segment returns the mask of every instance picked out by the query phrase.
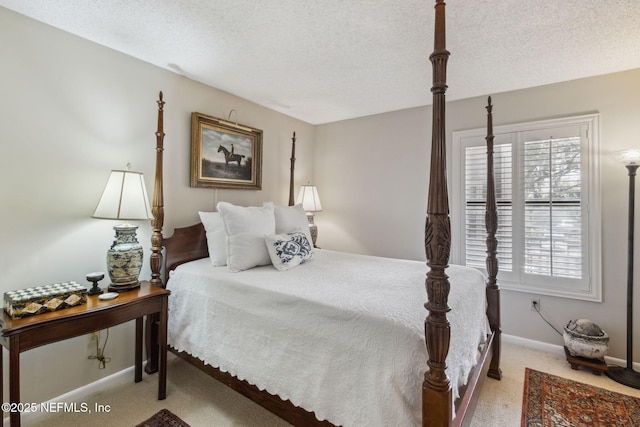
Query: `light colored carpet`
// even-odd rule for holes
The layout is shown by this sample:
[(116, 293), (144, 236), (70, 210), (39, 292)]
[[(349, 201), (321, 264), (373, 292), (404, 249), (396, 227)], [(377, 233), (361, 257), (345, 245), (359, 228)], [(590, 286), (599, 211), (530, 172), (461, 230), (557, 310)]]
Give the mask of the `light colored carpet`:
[[(130, 383), (105, 390), (99, 393), (88, 396), (84, 400), (92, 409), (94, 404), (110, 405), (110, 413), (57, 413), (23, 423), (26, 427), (76, 426), (99, 425), (103, 427), (131, 427), (150, 417), (160, 409), (167, 408), (193, 427), (281, 427), (290, 425), (238, 394), (179, 359), (171, 361), (168, 368), (167, 400), (157, 401), (157, 375), (144, 375), (141, 384)], [(582, 368), (576, 371), (571, 369), (563, 354), (553, 354), (513, 344), (505, 343), (503, 347), (502, 361), (503, 381), (485, 380), (471, 426), (478, 427), (505, 426), (520, 426), (525, 366), (530, 368), (635, 396), (640, 397), (640, 391), (616, 383), (607, 377), (593, 375), (590, 370)]]

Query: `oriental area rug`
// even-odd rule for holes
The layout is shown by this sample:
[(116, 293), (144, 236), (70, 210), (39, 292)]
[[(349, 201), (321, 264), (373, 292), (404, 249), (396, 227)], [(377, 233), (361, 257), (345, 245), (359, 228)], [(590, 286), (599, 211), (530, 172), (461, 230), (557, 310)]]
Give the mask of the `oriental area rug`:
[(561, 427), (640, 426), (640, 399), (545, 373), (526, 368), (525, 377), (521, 427)]
[(162, 409), (147, 420), (137, 425), (136, 427), (190, 427), (187, 423), (183, 421), (177, 416), (168, 410), (166, 409)]

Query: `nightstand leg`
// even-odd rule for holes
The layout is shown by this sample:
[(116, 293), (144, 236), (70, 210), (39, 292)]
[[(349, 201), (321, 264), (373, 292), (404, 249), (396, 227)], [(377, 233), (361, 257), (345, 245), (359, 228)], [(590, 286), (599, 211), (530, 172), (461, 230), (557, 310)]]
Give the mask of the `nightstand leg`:
[(143, 317), (138, 317), (140, 318), (136, 318), (135, 343), (135, 383), (142, 381), (142, 350), (143, 328)]
[(166, 398), (167, 361), (167, 339), (168, 317), (168, 298), (165, 296), (162, 303), (162, 309), (160, 314), (159, 337), (159, 381), (158, 400), (162, 400)]
[[(4, 374), (3, 376), (4, 368), (4, 362), (3, 357), (4, 349), (5, 348), (0, 346), (0, 404), (5, 402), (4, 401)], [(0, 413), (0, 418), (4, 419), (4, 411), (3, 409)]]
[[(19, 342), (17, 336), (15, 336), (10, 339), (11, 343), (9, 353), (9, 399), (10, 403), (17, 405), (20, 401), (20, 363)], [(16, 410), (10, 412), (10, 427), (20, 427), (21, 421), (21, 414)]]
[[(4, 356), (4, 347), (0, 347), (0, 403), (4, 403), (4, 360), (2, 360)], [(4, 411), (3, 409), (1, 413), (0, 411), (0, 418), (4, 419)]]
[(145, 340), (146, 344), (147, 360), (145, 371), (148, 374), (152, 374), (158, 371), (158, 337), (159, 333), (158, 326), (159, 313), (154, 313), (147, 316), (146, 323)]

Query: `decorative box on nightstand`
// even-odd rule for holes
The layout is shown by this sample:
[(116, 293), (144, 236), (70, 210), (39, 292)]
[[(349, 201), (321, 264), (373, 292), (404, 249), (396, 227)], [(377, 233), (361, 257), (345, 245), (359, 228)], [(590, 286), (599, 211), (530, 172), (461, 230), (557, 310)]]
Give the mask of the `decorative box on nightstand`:
[(75, 282), (67, 282), (29, 288), (20, 290), (5, 292), (4, 297), (4, 310), (13, 318), (20, 318), (42, 313), (54, 311), (86, 303), (87, 301), (87, 289), (83, 286)]

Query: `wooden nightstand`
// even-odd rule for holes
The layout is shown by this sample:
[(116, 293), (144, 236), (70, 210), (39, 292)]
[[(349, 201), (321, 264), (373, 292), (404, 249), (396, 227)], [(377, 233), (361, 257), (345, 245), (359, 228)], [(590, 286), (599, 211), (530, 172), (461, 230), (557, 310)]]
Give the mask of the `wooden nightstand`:
[[(98, 299), (98, 295), (88, 296), (86, 304), (14, 320), (3, 311), (1, 320), (2, 334), (0, 344), (9, 350), (9, 402), (19, 408), (20, 398), (20, 353), (36, 347), (101, 330), (132, 320), (136, 319), (135, 350), (135, 382), (142, 381), (143, 316), (157, 314), (159, 318), (159, 368), (158, 401), (166, 398), (167, 334), (167, 315), (169, 291), (152, 285), (148, 282), (141, 282), (141, 286), (136, 289), (120, 293), (116, 299), (103, 301)], [(20, 426), (20, 411), (10, 411), (10, 423), (12, 427)], [(0, 403), (4, 402), (3, 395), (2, 352), (0, 348)]]

